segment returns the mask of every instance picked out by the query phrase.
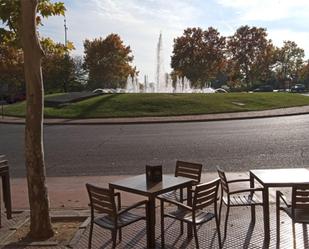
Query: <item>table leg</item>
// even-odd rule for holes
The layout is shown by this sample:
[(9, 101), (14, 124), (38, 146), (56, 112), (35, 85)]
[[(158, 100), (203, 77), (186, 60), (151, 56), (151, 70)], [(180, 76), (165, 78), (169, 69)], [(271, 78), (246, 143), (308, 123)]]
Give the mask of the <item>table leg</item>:
[(155, 248), (155, 221), (156, 217), (155, 216), (155, 197), (149, 196), (148, 201), (149, 199), (149, 204), (148, 204), (149, 209), (148, 226), (148, 237), (147, 244), (148, 248)]
[[(191, 186), (188, 186), (187, 189), (187, 204), (188, 206), (192, 206), (192, 192), (189, 190), (191, 190)], [(192, 238), (193, 232), (192, 225), (193, 224), (189, 223), (187, 225), (187, 235), (189, 239)]]
[(268, 187), (264, 186), (263, 195), (263, 203), (264, 201), (263, 207), (264, 225), (264, 248), (268, 248), (270, 240), (270, 220), (269, 222), (270, 217), (269, 210), (269, 191)]
[[(253, 204), (251, 207), (251, 221), (254, 225), (256, 218), (255, 211), (255, 207)], [(250, 171), (250, 188), (254, 188), (254, 176)], [(254, 193), (254, 191), (252, 191), (251, 194), (252, 196)]]

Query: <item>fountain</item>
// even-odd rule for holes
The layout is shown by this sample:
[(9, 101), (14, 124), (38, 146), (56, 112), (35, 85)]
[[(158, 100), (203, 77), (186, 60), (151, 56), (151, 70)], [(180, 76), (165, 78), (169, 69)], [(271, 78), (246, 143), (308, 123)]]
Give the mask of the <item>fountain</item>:
[(126, 87), (125, 92), (128, 93), (138, 93), (140, 92), (140, 88), (137, 76), (135, 75), (133, 76), (129, 76), (127, 79)]
[(160, 32), (159, 38), (158, 45), (157, 43), (156, 60), (156, 69), (155, 74), (156, 92), (166, 92), (166, 78), (164, 70), (163, 50), (162, 38), (162, 34)]
[(149, 83), (146, 74), (144, 77), (143, 90), (142, 92), (140, 88), (140, 84), (138, 81), (137, 75), (128, 77), (125, 92), (128, 93), (137, 93), (141, 92), (148, 93), (205, 93), (214, 93), (216, 90), (210, 87), (198, 88), (192, 88), (191, 83), (189, 79), (185, 77), (177, 77), (175, 81), (173, 87), (173, 81), (171, 75), (167, 73), (165, 73), (164, 68), (163, 46), (162, 39), (162, 33), (160, 33), (156, 51), (156, 55), (155, 78), (155, 83)]

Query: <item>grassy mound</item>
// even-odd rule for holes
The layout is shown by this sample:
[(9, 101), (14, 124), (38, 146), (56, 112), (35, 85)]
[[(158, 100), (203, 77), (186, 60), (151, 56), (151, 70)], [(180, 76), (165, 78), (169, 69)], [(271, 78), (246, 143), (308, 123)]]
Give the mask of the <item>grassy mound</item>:
[[(279, 108), (298, 106), (309, 105), (309, 97), (298, 94), (284, 93), (234, 93), (224, 94), (216, 93), (214, 94), (110, 94), (102, 95), (61, 107), (45, 107), (45, 117), (56, 118), (94, 118), (117, 117), (133, 117), (189, 115), (230, 112), (251, 111)], [(5, 106), (4, 111), (5, 115), (16, 116), (25, 116), (25, 101), (12, 105)]]

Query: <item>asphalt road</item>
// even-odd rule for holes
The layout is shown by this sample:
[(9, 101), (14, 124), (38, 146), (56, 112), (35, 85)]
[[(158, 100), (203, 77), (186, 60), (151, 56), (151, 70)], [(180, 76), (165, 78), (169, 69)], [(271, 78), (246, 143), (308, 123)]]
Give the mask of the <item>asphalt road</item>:
[[(309, 115), (300, 115), (287, 117), (212, 122), (128, 125), (87, 125), (81, 126), (77, 125), (71, 126), (66, 125), (46, 126), (44, 130), (46, 167), (48, 176), (99, 175), (114, 175), (143, 173), (146, 164), (163, 164), (165, 172), (173, 173), (176, 159), (203, 163), (205, 172), (210, 171), (215, 171), (217, 165), (228, 171), (246, 171), (253, 168), (286, 167), (309, 167)], [(25, 177), (24, 154), (23, 150), (24, 140), (24, 125), (16, 125), (0, 124), (0, 153), (7, 154), (10, 164), (12, 177)]]

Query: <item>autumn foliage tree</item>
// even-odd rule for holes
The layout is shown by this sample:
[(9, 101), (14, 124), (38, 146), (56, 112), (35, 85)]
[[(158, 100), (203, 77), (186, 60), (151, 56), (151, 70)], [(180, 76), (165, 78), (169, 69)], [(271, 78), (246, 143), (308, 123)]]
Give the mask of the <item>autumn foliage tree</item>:
[(24, 71), (23, 64), (23, 55), (21, 50), (3, 43), (0, 43), (0, 97), (4, 98), (14, 94), (25, 89)]
[(174, 42), (173, 53), (171, 59), (171, 65), (175, 73), (181, 77), (185, 76), (191, 80), (193, 86), (198, 87), (203, 87), (205, 83), (213, 81), (223, 68), (225, 59), (225, 40), (216, 29), (209, 27), (207, 31), (200, 28), (189, 28), (185, 30), (182, 36), (175, 39)]
[(253, 27), (245, 26), (241, 26), (237, 30), (233, 36), (229, 37), (227, 44), (228, 56), (229, 60), (233, 66), (234, 71), (233, 73), (241, 77), (240, 80), (242, 80), (248, 89), (252, 83), (258, 81), (260, 76), (260, 69), (267, 70), (261, 66), (264, 66), (271, 61), (269, 57), (272, 50), (271, 47), (272, 46), (271, 41), (267, 39), (266, 29), (262, 28)]
[(299, 74), (299, 78), (300, 82), (304, 84), (304, 86), (305, 84), (308, 90), (309, 88), (309, 61), (307, 60), (303, 65), (301, 69)]
[(278, 79), (281, 83), (281, 87), (286, 88), (290, 88), (291, 84), (296, 82), (298, 79), (300, 73), (303, 66), (304, 52), (304, 50), (298, 47), (298, 46), (295, 42), (291, 41), (284, 41), (284, 46), (283, 44), (282, 48), (277, 48), (276, 53), (276, 62), (275, 69)]
[(135, 67), (131, 66), (131, 62), (133, 61), (133, 57), (131, 54), (131, 50), (129, 46), (125, 46), (119, 35), (115, 34), (109, 34), (105, 39), (101, 38), (95, 39), (91, 41), (86, 39), (84, 43), (84, 67), (88, 74), (88, 88), (92, 89), (99, 88), (110, 88), (125, 87), (126, 80), (129, 75), (133, 75), (137, 72)]
[(75, 73), (74, 69), (75, 67), (73, 59), (69, 54), (70, 51), (74, 49), (73, 43), (69, 42), (65, 45), (60, 43), (56, 43), (49, 38), (41, 38), (41, 44), (45, 54), (44, 58), (42, 60), (42, 70), (44, 82), (45, 91), (48, 93), (59, 92), (67, 92), (71, 87), (75, 79)]

